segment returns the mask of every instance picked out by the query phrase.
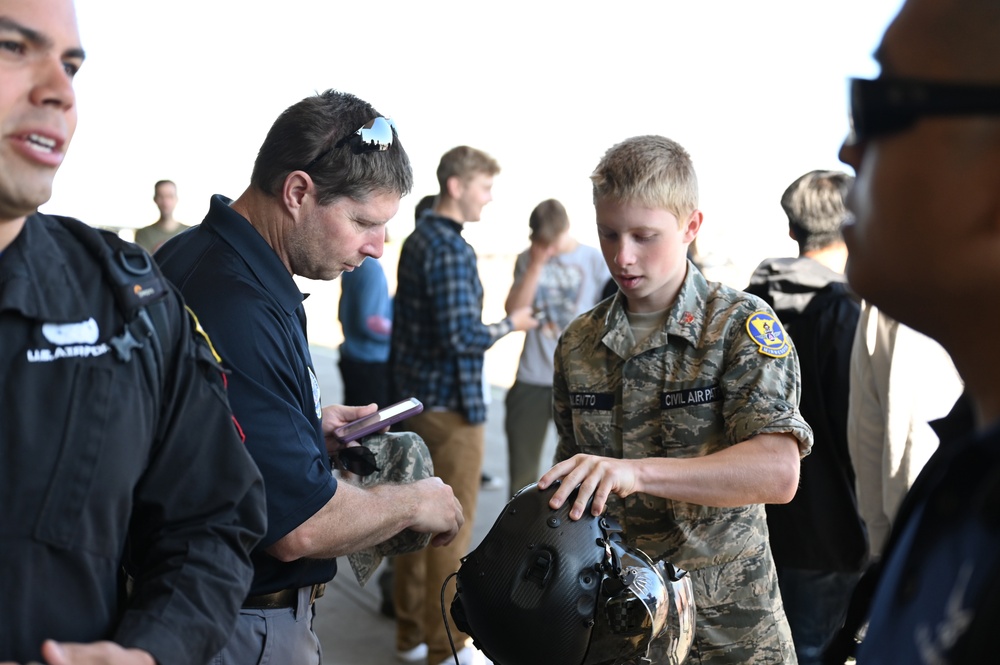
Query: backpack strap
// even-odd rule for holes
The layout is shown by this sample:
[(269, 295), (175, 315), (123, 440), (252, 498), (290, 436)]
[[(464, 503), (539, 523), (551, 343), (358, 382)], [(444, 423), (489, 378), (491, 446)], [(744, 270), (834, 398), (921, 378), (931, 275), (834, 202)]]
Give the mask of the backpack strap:
[(120, 362), (130, 362), (133, 350), (139, 351), (153, 378), (155, 385), (159, 386), (164, 375), (162, 338), (168, 336), (168, 324), (165, 299), (169, 292), (169, 287), (149, 254), (137, 245), (124, 241), (112, 232), (93, 228), (75, 219), (51, 215), (95, 257), (113, 291), (116, 303), (125, 323), (123, 332), (107, 341)]

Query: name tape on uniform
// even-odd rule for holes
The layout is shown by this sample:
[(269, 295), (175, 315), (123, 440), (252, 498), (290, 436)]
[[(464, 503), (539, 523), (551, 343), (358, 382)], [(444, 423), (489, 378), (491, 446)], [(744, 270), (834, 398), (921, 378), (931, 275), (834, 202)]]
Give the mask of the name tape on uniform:
[(671, 409), (708, 403), (718, 401), (723, 398), (723, 392), (720, 385), (714, 385), (709, 387), (695, 388), (663, 393), (661, 395), (660, 406), (662, 410)]

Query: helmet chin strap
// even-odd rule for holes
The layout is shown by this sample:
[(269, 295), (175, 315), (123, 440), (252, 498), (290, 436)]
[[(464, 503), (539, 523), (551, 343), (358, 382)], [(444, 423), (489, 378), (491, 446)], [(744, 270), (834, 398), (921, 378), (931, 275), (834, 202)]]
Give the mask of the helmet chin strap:
[[(620, 541), (623, 530), (615, 521), (602, 517), (599, 521), (598, 525), (604, 537), (598, 540), (598, 544), (602, 545), (605, 551), (605, 559), (601, 566), (603, 572), (607, 575), (613, 576), (614, 580), (623, 587), (628, 586), (634, 579), (634, 574), (630, 576), (627, 571), (623, 574), (621, 559), (616, 549), (611, 546), (611, 540)], [(629, 576), (633, 579), (625, 579)]]

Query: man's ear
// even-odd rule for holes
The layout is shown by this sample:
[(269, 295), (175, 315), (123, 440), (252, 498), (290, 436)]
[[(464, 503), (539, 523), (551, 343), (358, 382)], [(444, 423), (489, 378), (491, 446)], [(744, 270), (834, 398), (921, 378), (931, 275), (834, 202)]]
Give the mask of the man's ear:
[(450, 176), (446, 182), (446, 188), (448, 196), (452, 199), (455, 200), (459, 199), (464, 188), (464, 181), (458, 176)]
[(296, 220), (306, 200), (310, 196), (315, 197), (316, 186), (309, 174), (303, 171), (293, 171), (287, 175), (283, 183), (281, 195), (283, 206)]
[(690, 243), (694, 241), (697, 236), (703, 221), (703, 213), (699, 210), (695, 210), (690, 214), (683, 227), (683, 242)]

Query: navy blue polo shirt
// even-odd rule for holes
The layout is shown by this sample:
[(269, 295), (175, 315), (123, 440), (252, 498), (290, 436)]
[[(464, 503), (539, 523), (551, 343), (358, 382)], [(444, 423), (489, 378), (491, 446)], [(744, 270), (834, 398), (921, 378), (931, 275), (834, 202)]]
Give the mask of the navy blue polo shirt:
[(307, 344), (304, 298), (280, 258), (247, 219), (229, 207), (231, 200), (216, 194), (211, 200), (209, 212), (201, 224), (167, 241), (155, 255), (165, 275), (180, 289), (188, 306), (193, 310), (228, 370), (228, 390), (231, 407), (246, 436), (246, 446), (261, 470), (266, 490), (268, 532), (253, 553), (255, 574), (250, 596), (330, 581), (336, 573), (336, 560), (302, 559), (284, 564), (263, 551), (318, 512), (334, 495), (338, 483), (332, 475), (322, 430), (320, 390)]

